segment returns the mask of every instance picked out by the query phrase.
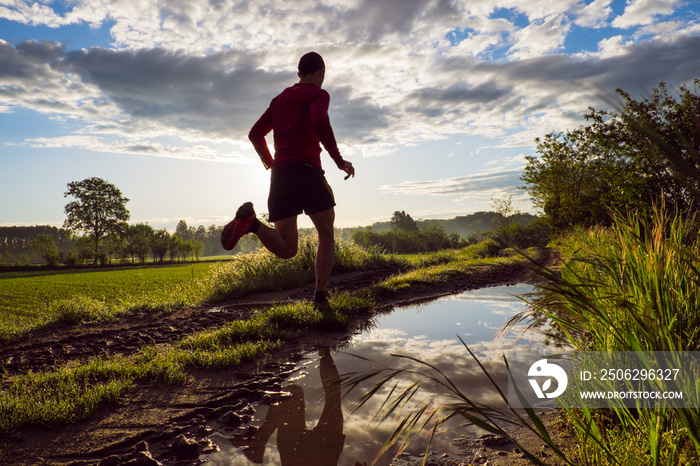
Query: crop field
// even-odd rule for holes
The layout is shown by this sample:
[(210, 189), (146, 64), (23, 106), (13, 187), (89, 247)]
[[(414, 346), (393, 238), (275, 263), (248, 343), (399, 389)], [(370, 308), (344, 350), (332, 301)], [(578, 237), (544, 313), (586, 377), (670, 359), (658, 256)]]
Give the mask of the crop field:
[(158, 292), (193, 281), (205, 274), (214, 263), (209, 262), (155, 266), (156, 265), (95, 269), (9, 272), (0, 274), (0, 318), (4, 325), (32, 326), (44, 320), (52, 304), (61, 300), (79, 297), (87, 297), (109, 304), (115, 304), (125, 300)]

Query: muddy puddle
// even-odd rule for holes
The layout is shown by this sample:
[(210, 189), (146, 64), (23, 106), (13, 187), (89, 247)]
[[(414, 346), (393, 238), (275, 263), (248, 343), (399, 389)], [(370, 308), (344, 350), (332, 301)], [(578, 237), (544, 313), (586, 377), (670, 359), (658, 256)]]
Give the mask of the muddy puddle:
[[(355, 410), (361, 390), (348, 391), (338, 385), (340, 375), (387, 367), (395, 368), (420, 367), (414, 361), (390, 355), (397, 354), (412, 357), (431, 364), (445, 373), (466, 394), (476, 401), (503, 405), (497, 394), (457, 337), (458, 334), (504, 388), (507, 380), (503, 359), (504, 353), (509, 361), (516, 361), (529, 353), (543, 349), (543, 337), (532, 332), (521, 334), (522, 326), (503, 336), (496, 337), (502, 327), (511, 316), (525, 309), (526, 304), (515, 296), (533, 292), (532, 286), (521, 284), (479, 289), (421, 304), (400, 308), (376, 318), (369, 329), (355, 336), (342, 347), (305, 354), (296, 364), (295, 372), (282, 385), (285, 397), (277, 403), (257, 405), (247, 434), (214, 432), (209, 437), (220, 451), (200, 456), (208, 465), (250, 465), (335, 464), (342, 465), (371, 464), (398, 422), (397, 418), (379, 424), (374, 417), (388, 394), (388, 386), (359, 409)], [(431, 449), (443, 453), (459, 453), (454, 439), (479, 435), (475, 429), (455, 428), (438, 433), (433, 441)], [(426, 386), (419, 401), (430, 401), (435, 405), (445, 400), (438, 389)], [(423, 455), (425, 442), (417, 441), (403, 452), (404, 456)], [(388, 465), (397, 454), (394, 449), (383, 455), (376, 464)], [(409, 380), (405, 378), (400, 381), (399, 388), (408, 386)], [(369, 388), (372, 383), (365, 383), (362, 387)]]

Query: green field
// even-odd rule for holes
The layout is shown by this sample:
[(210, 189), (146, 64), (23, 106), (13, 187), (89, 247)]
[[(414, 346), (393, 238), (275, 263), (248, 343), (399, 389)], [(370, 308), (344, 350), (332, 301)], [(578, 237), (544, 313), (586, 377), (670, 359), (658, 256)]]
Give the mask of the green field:
[(82, 297), (90, 298), (110, 305), (114, 305), (152, 294), (159, 294), (191, 282), (205, 275), (214, 263), (209, 261), (200, 263), (136, 266), (93, 269), (67, 270), (44, 270), (0, 273), (0, 280), (0, 327), (9, 328), (16, 327), (20, 329), (40, 325), (49, 318), (50, 311), (53, 304), (60, 301)]
[[(299, 252), (292, 260), (282, 260), (264, 250), (231, 256), (225, 261), (215, 261), (181, 264), (150, 264), (134, 266), (72, 270), (43, 270), (0, 273), (0, 344), (26, 337), (34, 329), (49, 326), (111, 320), (126, 316), (144, 314), (157, 315), (179, 308), (215, 304), (253, 292), (289, 288), (313, 281), (316, 245), (316, 237), (304, 237), (300, 242)], [(375, 250), (362, 249), (351, 243), (337, 241), (335, 269), (339, 271), (361, 270), (369, 268), (399, 267), (406, 262)]]

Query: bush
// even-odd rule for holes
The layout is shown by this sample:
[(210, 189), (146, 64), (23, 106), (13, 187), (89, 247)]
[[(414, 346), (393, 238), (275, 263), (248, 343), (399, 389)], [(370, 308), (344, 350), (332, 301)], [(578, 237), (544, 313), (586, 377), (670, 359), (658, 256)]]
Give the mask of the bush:
[(539, 217), (531, 221), (528, 225), (524, 226), (518, 224), (514, 225), (512, 238), (515, 245), (520, 248), (537, 247), (546, 248), (552, 238), (552, 230), (546, 219)]
[(479, 258), (492, 257), (496, 256), (503, 248), (499, 242), (492, 238), (487, 238), (489, 239), (484, 240), (477, 244), (468, 247), (467, 251), (469, 254)]
[(352, 241), (363, 248), (380, 248), (391, 253), (406, 254), (424, 252), (432, 252), (447, 249), (453, 249), (465, 247), (467, 243), (457, 233), (447, 234), (442, 226), (434, 224), (423, 225), (420, 229), (409, 231), (398, 229), (377, 233), (373, 231), (358, 231), (353, 234)]

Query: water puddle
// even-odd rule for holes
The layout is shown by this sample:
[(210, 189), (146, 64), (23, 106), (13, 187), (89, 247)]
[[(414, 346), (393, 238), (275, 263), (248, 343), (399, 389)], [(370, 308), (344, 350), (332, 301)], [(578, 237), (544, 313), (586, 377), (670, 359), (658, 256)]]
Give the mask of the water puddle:
[[(394, 367), (420, 367), (410, 359), (391, 357), (392, 353), (409, 356), (431, 364), (445, 372), (462, 391), (475, 400), (484, 403), (503, 403), (457, 337), (459, 335), (505, 390), (507, 379), (503, 359), (504, 353), (510, 362), (517, 360), (529, 352), (543, 348), (543, 337), (533, 333), (521, 335), (517, 329), (500, 338), (494, 337), (511, 316), (525, 309), (526, 304), (514, 296), (533, 292), (530, 285), (515, 285), (481, 289), (419, 305), (398, 309), (389, 314), (378, 316), (371, 329), (353, 337), (348, 345), (339, 350), (308, 354), (298, 363), (295, 375), (283, 388), (290, 395), (281, 402), (272, 406), (261, 405), (256, 407), (253, 424), (259, 428), (255, 434), (247, 437), (215, 434), (209, 437), (220, 448), (219, 452), (202, 456), (211, 465), (343, 465), (370, 464), (399, 421), (392, 420), (379, 424), (374, 417), (388, 393), (387, 386), (359, 410), (352, 412), (361, 393), (356, 389), (343, 397), (337, 383), (340, 374), (370, 370), (383, 366)], [(442, 452), (455, 452), (454, 439), (461, 435), (473, 435), (477, 432), (463, 429), (440, 433), (433, 442), (433, 449)], [(426, 445), (419, 442), (407, 448), (406, 453), (421, 455)], [(442, 398), (426, 389), (422, 396), (438, 405)], [(392, 459), (391, 451), (375, 464), (388, 465)]]

